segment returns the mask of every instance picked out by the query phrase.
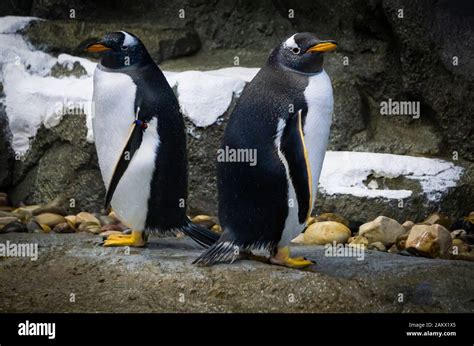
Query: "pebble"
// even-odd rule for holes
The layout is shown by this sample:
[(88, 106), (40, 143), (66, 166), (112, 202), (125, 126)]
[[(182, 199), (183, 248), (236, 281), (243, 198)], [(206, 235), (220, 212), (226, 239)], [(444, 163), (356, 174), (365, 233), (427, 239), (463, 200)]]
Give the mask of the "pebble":
[(407, 231), (408, 231), (416, 224), (412, 221), (408, 220), (406, 221), (402, 224), (402, 227)]
[(443, 214), (439, 213), (433, 213), (422, 222), (422, 224), (429, 224), (427, 225), (439, 224), (448, 229), (452, 223), (449, 217)]
[(210, 229), (215, 225), (217, 224), (217, 221), (212, 217), (208, 215), (197, 215), (191, 219), (192, 222), (201, 226), (202, 227), (209, 229)]
[(423, 256), (435, 258), (439, 256), (446, 255), (451, 248), (452, 244), (452, 239), (449, 232), (446, 228), (439, 224), (428, 225), (424, 224), (419, 224), (412, 228), (406, 241), (406, 249), (413, 250)]
[(40, 224), (40, 226), (44, 233), (49, 233), (53, 230), (50, 229), (52, 228), (50, 227), (46, 224)]
[(212, 226), (211, 229), (214, 232), (218, 233), (222, 233), (222, 229), (220, 225), (216, 224)]
[(369, 243), (372, 243), (380, 241), (386, 246), (390, 246), (391, 244), (395, 243), (397, 237), (402, 234), (406, 232), (404, 227), (395, 220), (384, 216), (379, 216), (374, 220), (370, 222), (364, 224), (359, 227), (359, 235), (362, 235), (368, 239)]
[(98, 218), (102, 226), (103, 225), (114, 225), (119, 223), (119, 220), (115, 218), (113, 218), (107, 215), (100, 215)]
[(294, 243), (299, 244), (304, 244), (304, 233), (301, 233), (290, 242)]
[(79, 232), (87, 232), (95, 234), (99, 234), (102, 232), (101, 229), (100, 225), (95, 222), (91, 221), (89, 222), (81, 222), (78, 227), (77, 230)]
[(70, 225), (68, 222), (63, 222), (58, 224), (53, 228), (53, 231), (56, 233), (74, 233), (75, 231)]
[(316, 244), (317, 245), (323, 245), (334, 242), (339, 243), (346, 243), (348, 239), (351, 235), (349, 228), (343, 224), (333, 221), (323, 221), (321, 222), (317, 222), (309, 226), (306, 230), (304, 234), (303, 240), (303, 244), (310, 245)]
[(19, 233), (24, 232), (28, 232), (26, 225), (18, 221), (13, 221), (3, 227), (1, 231), (3, 233), (10, 233), (14, 232)]
[(450, 233), (451, 234), (451, 238), (454, 239), (461, 238), (467, 235), (467, 233), (466, 231), (462, 229), (457, 229), (459, 230), (455, 230)]
[(62, 215), (51, 213), (42, 213), (44, 214), (36, 215), (33, 220), (37, 222), (42, 225), (48, 225), (50, 228), (55, 226), (60, 223), (66, 222), (66, 220)]
[(12, 222), (18, 221), (18, 218), (14, 216), (3, 216), (5, 217), (0, 217), (0, 227), (4, 226)]
[(470, 252), (471, 250), (471, 246), (465, 243), (463, 240), (459, 239), (454, 239), (452, 242), (452, 251), (454, 255), (464, 253)]
[(368, 247), (369, 250), (388, 251), (387, 250), (385, 246), (382, 242), (376, 242), (369, 244)]
[(312, 216), (310, 216), (307, 221), (306, 226), (307, 227), (316, 222), (316, 218)]
[(350, 246), (363, 246), (364, 248), (368, 246), (369, 244), (369, 240), (365, 237), (360, 235), (356, 235), (356, 236), (350, 238), (349, 245)]
[(406, 241), (409, 235), (408, 231), (407, 233), (401, 235), (397, 237), (395, 244), (394, 244), (399, 251), (404, 250), (406, 246)]
[(65, 219), (70, 223), (75, 226), (77, 224), (77, 220), (75, 215), (69, 215), (65, 216)]
[(316, 221), (320, 222), (327, 221), (334, 221), (342, 224), (346, 226), (347, 227), (349, 227), (349, 223), (346, 219), (339, 215), (334, 213), (324, 213), (316, 217)]
[(85, 212), (81, 212), (76, 215), (76, 222), (77, 224), (88, 223), (93, 223), (96, 225), (100, 226), (100, 221), (93, 215), (89, 213)]
[(44, 231), (43, 230), (39, 224), (37, 222), (33, 221), (29, 221), (26, 225), (28, 232), (32, 233), (36, 233)]

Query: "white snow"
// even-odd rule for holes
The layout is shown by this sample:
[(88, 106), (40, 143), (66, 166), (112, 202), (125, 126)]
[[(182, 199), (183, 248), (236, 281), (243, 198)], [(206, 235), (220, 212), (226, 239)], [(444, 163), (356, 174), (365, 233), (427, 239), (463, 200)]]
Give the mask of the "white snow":
[(438, 159), (400, 155), (360, 152), (352, 152), (342, 151), (338, 152), (327, 151), (319, 183), (319, 190), (327, 195), (349, 194), (359, 197), (394, 199), (402, 199), (410, 197), (414, 192), (410, 190), (399, 190), (379, 189), (372, 183), (369, 188), (363, 183), (371, 173), (376, 177), (396, 178), (401, 176), (410, 179), (417, 180), (428, 200), (437, 201), (449, 187), (454, 187), (461, 176), (463, 169), (449, 162)]
[(15, 33), (27, 26), (27, 24), (33, 20), (41, 20), (41, 19), (34, 17), (7, 16), (0, 18), (0, 34), (8, 34)]

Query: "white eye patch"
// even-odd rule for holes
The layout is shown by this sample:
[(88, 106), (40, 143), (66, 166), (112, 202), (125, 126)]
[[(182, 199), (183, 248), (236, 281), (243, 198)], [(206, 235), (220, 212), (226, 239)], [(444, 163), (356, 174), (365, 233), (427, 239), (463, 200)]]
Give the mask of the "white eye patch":
[(297, 34), (294, 34), (283, 43), (284, 46), (291, 49), (299, 48), (294, 38)]
[(122, 31), (121, 31), (125, 36), (123, 43), (124, 46), (131, 46), (135, 45), (137, 41), (136, 38), (126, 32)]

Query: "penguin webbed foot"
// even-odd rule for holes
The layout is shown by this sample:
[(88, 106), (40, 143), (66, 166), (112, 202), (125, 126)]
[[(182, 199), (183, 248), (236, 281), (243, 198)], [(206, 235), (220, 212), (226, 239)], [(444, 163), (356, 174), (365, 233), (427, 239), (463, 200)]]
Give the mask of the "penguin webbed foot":
[(124, 246), (141, 247), (145, 246), (146, 242), (143, 235), (143, 232), (139, 231), (132, 231), (131, 234), (127, 234), (111, 235), (104, 240), (103, 245), (105, 247), (120, 246)]
[(290, 257), (289, 247), (283, 247), (278, 249), (277, 253), (274, 256), (270, 258), (270, 263), (291, 268), (297, 268), (295, 269), (306, 268), (316, 263), (303, 257)]

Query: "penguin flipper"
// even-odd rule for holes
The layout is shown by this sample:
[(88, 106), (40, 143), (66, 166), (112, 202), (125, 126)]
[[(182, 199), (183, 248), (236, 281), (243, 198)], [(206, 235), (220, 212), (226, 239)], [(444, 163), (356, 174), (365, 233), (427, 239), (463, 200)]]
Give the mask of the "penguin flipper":
[(296, 193), (298, 205), (298, 217), (300, 223), (304, 223), (310, 215), (312, 207), (311, 203), (312, 199), (312, 184), (311, 169), (302, 128), (302, 110), (299, 110), (297, 113), (291, 114), (287, 120), (281, 136), (280, 148), (288, 163), (289, 173)]
[(232, 262), (236, 259), (239, 254), (239, 247), (235, 245), (231, 242), (219, 240), (210, 247), (200, 255), (197, 259), (192, 262), (194, 264), (198, 264), (206, 266), (209, 266), (219, 262)]
[(140, 147), (143, 137), (143, 129), (135, 123), (133, 123), (129, 132), (129, 136), (125, 145), (119, 157), (111, 178), (109, 185), (107, 189), (105, 200), (105, 208), (106, 210), (109, 206), (116, 188), (121, 178), (125, 172), (136, 151)]

